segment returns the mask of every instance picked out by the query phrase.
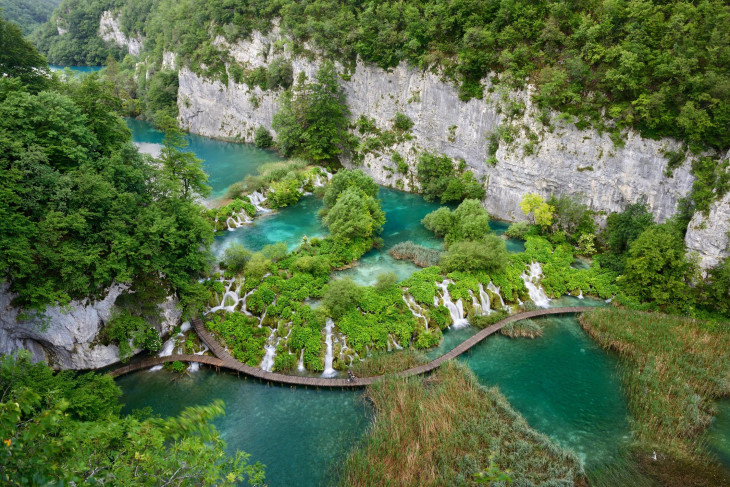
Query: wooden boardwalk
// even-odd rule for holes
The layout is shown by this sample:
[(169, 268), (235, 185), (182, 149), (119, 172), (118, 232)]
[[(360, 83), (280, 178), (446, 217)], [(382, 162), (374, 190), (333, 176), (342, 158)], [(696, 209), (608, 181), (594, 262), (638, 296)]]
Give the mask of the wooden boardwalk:
[[(199, 355), (173, 355), (165, 357), (158, 357), (124, 366), (111, 372), (112, 377), (116, 377), (130, 372), (177, 360), (184, 362), (196, 362), (220, 368), (224, 368), (258, 378), (264, 381), (289, 385), (320, 387), (351, 388), (363, 387), (371, 384), (382, 378), (382, 376), (359, 378), (353, 382), (340, 378), (332, 378), (297, 376), (270, 372), (241, 363), (230, 355), (217, 341), (205, 327), (201, 319), (195, 319), (192, 323), (199, 337), (209, 348), (215, 357)], [(406, 377), (427, 373), (436, 369), (445, 361), (455, 358), (473, 347), (508, 324), (520, 320), (558, 314), (580, 313), (591, 309), (591, 307), (564, 307), (535, 310), (512, 315), (488, 327), (481, 330), (448, 352), (428, 363), (408, 369), (395, 375)]]

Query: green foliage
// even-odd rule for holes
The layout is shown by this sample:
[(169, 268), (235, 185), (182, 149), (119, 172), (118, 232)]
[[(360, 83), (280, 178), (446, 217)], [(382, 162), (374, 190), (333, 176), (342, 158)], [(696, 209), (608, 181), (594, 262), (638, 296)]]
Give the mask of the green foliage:
[(625, 293), (644, 302), (650, 302), (662, 308), (682, 309), (689, 304), (690, 290), (689, 285), (695, 274), (695, 266), (686, 258), (683, 234), (669, 223), (648, 227), (631, 245), (627, 254), (625, 271), (621, 279)]
[(730, 163), (727, 159), (721, 164), (716, 160), (710, 157), (699, 157), (692, 163), (692, 168), (695, 178), (690, 195), (690, 199), (695, 209), (704, 213), (708, 214), (712, 202), (724, 196), (730, 189)]
[(254, 137), (254, 145), (258, 148), (270, 148), (273, 144), (273, 138), (268, 129), (263, 126), (259, 126), (256, 130)]
[(341, 170), (335, 174), (327, 187), (323, 200), (325, 208), (332, 208), (336, 203), (341, 193), (347, 189), (353, 187), (357, 188), (371, 198), (377, 198), (379, 189), (378, 186), (372, 178), (360, 170), (349, 171), (347, 170)]
[(595, 233), (597, 227), (591, 216), (591, 212), (585, 204), (581, 202), (583, 195), (562, 195), (558, 196), (552, 195), (547, 201), (547, 205), (553, 208), (553, 215), (551, 232), (562, 232), (569, 236), (571, 242), (577, 242), (582, 235)]
[(529, 231), (529, 226), (527, 222), (521, 221), (511, 224), (505, 232), (505, 235), (510, 238), (517, 239), (524, 239)]
[(264, 354), (264, 345), (270, 332), (267, 328), (258, 328), (258, 320), (242, 313), (234, 312), (224, 316), (214, 315), (205, 323), (206, 328), (215, 334), (228, 349), (230, 354), (238, 360), (252, 367), (257, 367), (262, 361)]
[(352, 280), (351, 278), (333, 280), (326, 288), (322, 301), (322, 303), (329, 311), (330, 316), (335, 319), (339, 319), (346, 313), (356, 308), (360, 303), (363, 297), (364, 289)]
[(393, 125), (394, 129), (406, 132), (410, 131), (414, 124), (414, 123), (408, 116), (404, 114), (399, 112), (395, 116), (393, 120)]
[(105, 484), (134, 486), (161, 485), (168, 481), (180, 486), (240, 485), (241, 481), (253, 486), (264, 485), (264, 469), (261, 464), (249, 465), (247, 453), (239, 452), (230, 457), (226, 455), (224, 443), (211, 423), (212, 419), (223, 414), (223, 402), (217, 401), (208, 406), (188, 407), (178, 417), (143, 419), (119, 415), (120, 405), (116, 399), (122, 394), (109, 375), (86, 374), (78, 376), (66, 371), (56, 375), (44, 364), (31, 364), (26, 354), (18, 357), (0, 357), (0, 389), (3, 393), (0, 405), (0, 434), (4, 443), (0, 453), (0, 483), (7, 485)]
[(163, 164), (163, 174), (168, 177), (172, 185), (170, 189), (179, 193), (182, 198), (191, 199), (199, 196), (204, 197), (210, 195), (211, 189), (207, 184), (208, 174), (202, 169), (202, 161), (194, 156), (194, 152), (184, 151), (188, 144), (183, 132), (179, 129), (175, 121), (170, 118), (166, 118), (160, 123), (165, 133), (160, 158)]
[[(37, 88), (42, 88), (45, 83), (45, 78), (48, 74), (48, 67), (46, 61), (24, 37), (21, 29), (14, 23), (4, 20), (0, 15), (0, 73), (12, 77), (16, 77), (26, 84), (31, 84)], [(5, 14), (0, 9), (0, 14)]]
[(398, 275), (394, 272), (391, 271), (378, 274), (374, 287), (377, 292), (382, 294), (393, 289), (396, 285), (398, 281)]
[(426, 200), (431, 201), (438, 199), (443, 203), (458, 201), (468, 198), (482, 200), (485, 196), (485, 189), (474, 177), (472, 172), (463, 170), (465, 166), (462, 162), (455, 168), (452, 160), (446, 155), (438, 156), (428, 153), (424, 153), (420, 155), (417, 167), (417, 176), (422, 194)]
[(158, 332), (140, 317), (132, 315), (128, 310), (117, 310), (110, 320), (105, 326), (103, 330), (104, 335), (111, 341), (116, 343), (119, 347), (119, 352), (120, 358), (124, 361), (130, 357), (133, 351), (130, 345), (130, 341), (134, 347), (139, 347), (147, 351), (154, 353), (160, 350), (162, 346), (162, 342)]
[(730, 316), (730, 257), (726, 257), (716, 266), (708, 270), (708, 276), (706, 281), (702, 286), (702, 296), (703, 300), (708, 306), (717, 310), (727, 316)]
[(459, 241), (450, 245), (447, 251), (442, 255), (439, 263), (447, 272), (458, 271), (473, 271), (500, 272), (506, 267), (508, 254), (503, 240), (494, 234), (490, 234), (477, 241)]
[(205, 215), (211, 225), (213, 225), (215, 230), (225, 230), (228, 228), (227, 223), (227, 219), (238, 215), (242, 212), (252, 218), (256, 213), (255, 207), (248, 201), (248, 197), (239, 198), (242, 189), (234, 189), (232, 192), (229, 187), (229, 191), (236, 195), (235, 199), (227, 205), (220, 207), (206, 210)]
[(335, 204), (323, 218), (323, 222), (328, 228), (332, 236), (336, 239), (347, 241), (359, 238), (374, 238), (380, 233), (385, 222), (385, 215), (381, 208), (379, 200), (375, 199), (356, 187), (349, 187), (340, 194)]
[(346, 102), (346, 96), (339, 84), (337, 73), (332, 62), (326, 62), (318, 69), (314, 82), (308, 82), (303, 76), (298, 79), (292, 91), (285, 91), (280, 100), (280, 109), (275, 115), (272, 124), (277, 133), (277, 144), (286, 155), (296, 154), (314, 161), (327, 161), (334, 160), (350, 145), (347, 131), (349, 111)]
[(409, 169), (408, 165), (401, 154), (395, 151), (392, 155), (392, 160), (396, 165), (396, 169), (398, 173), (403, 174), (407, 174)]
[(23, 35), (29, 34), (36, 28), (45, 22), (49, 19), (54, 9), (58, 6), (59, 0), (40, 0), (32, 2), (28, 2), (21, 0), (0, 0), (0, 10), (4, 18), (9, 21), (18, 24), (22, 30)]
[(252, 255), (251, 251), (247, 250), (243, 245), (237, 242), (235, 242), (225, 249), (223, 256), (222, 263), (225, 269), (234, 275), (236, 275), (242, 272), (246, 266)]
[(489, 225), (489, 217), (478, 199), (466, 199), (453, 211), (445, 207), (440, 208), (426, 215), (422, 221), (423, 225), (440, 237), (444, 238), (447, 245), (462, 241), (480, 241), (491, 232)]
[[(197, 277), (209, 264), (206, 250), (212, 238), (212, 232), (193, 199), (184, 197), (184, 182), (171, 179), (171, 168), (159, 169), (137, 152), (122, 119), (114, 115), (111, 88), (90, 74), (79, 81), (56, 85), (58, 90), (31, 94), (12, 80), (0, 81), (0, 267), (13, 292), (17, 293), (16, 305), (40, 310), (52, 302), (68, 303), (71, 299), (102, 295), (112, 283), (130, 283), (152, 279), (167, 293), (183, 295), (194, 288)], [(170, 157), (176, 157), (172, 143), (169, 148)], [(185, 181), (186, 173), (177, 173)]]
[(555, 210), (555, 208), (548, 203), (540, 195), (529, 193), (522, 196), (520, 203), (520, 207), (524, 214), (532, 219), (534, 223), (543, 227), (548, 227), (552, 224)]

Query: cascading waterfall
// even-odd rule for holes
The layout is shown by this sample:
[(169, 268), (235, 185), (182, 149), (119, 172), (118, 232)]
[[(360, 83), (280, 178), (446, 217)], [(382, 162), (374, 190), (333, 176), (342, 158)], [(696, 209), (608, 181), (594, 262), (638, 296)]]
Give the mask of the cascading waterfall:
[(248, 215), (245, 210), (241, 210), (241, 212), (235, 215), (229, 216), (226, 220), (226, 224), (229, 231), (233, 231), (245, 225), (252, 223), (254, 221)]
[(501, 295), (501, 288), (496, 286), (490, 281), (490, 282), (487, 287), (487, 290), (491, 291), (493, 293), (498, 297), (499, 297), (501, 309), (506, 310), (508, 309)]
[(299, 372), (304, 372), (306, 369), (304, 365), (304, 349), (302, 349), (300, 353), (300, 356), (297, 368)]
[(272, 371), (274, 364), (274, 359), (276, 351), (280, 338), (277, 338), (276, 335), (277, 329), (273, 328), (271, 333), (267, 339), (265, 347), (265, 354), (261, 364), (260, 368), (266, 371)]
[[(196, 362), (192, 362), (189, 366), (187, 370), (189, 371), (187, 372), (196, 372), (199, 370), (199, 366), (200, 364)], [(194, 352), (194, 355), (199, 355), (201, 356), (205, 354), (209, 349), (203, 342), (202, 345), (203, 349), (197, 352)]]
[(240, 290), (243, 285), (242, 281), (235, 290), (232, 290), (233, 285), (236, 284), (236, 280), (232, 280), (227, 283), (224, 294), (219, 305), (212, 308), (207, 313), (213, 313), (221, 309), (231, 313), (233, 313), (238, 305), (243, 300), (243, 306), (245, 311), (245, 297), (240, 299)]
[(581, 289), (578, 296), (577, 297), (577, 298), (582, 300), (583, 298), (584, 300), (583, 292), (582, 294), (582, 289)]
[(241, 311), (248, 316), (253, 316), (253, 314), (247, 310), (246, 303), (247, 297), (252, 294), (255, 290), (251, 290), (241, 298), (242, 302), (241, 303)]
[(436, 284), (443, 292), (442, 298), (444, 305), (449, 311), (452, 322), (452, 326), (456, 329), (468, 326), (468, 322), (464, 316), (464, 310), (462, 302), (460, 298), (456, 303), (452, 302), (448, 289), (448, 284), (452, 282), (448, 279)]
[(402, 298), (413, 315), (417, 321), (422, 321), (425, 325), (425, 329), (428, 330), (428, 321), (424, 315), (422, 307), (417, 304), (412, 296), (408, 295), (406, 296), (402, 296)]
[(334, 326), (334, 322), (330, 319), (327, 319), (325, 329), (325, 337), (326, 351), (324, 363), (324, 371), (322, 375), (325, 377), (329, 377), (337, 374), (333, 367), (333, 347), (332, 334)]
[(543, 289), (535, 283), (539, 283), (539, 279), (542, 275), (542, 271), (540, 263), (534, 262), (529, 265), (529, 275), (523, 272), (521, 276), (529, 293), (530, 298), (536, 306), (543, 308), (549, 307), (550, 300), (545, 293)]
[(488, 315), (492, 313), (491, 306), (490, 296), (486, 292), (481, 282), (480, 282), (478, 286), (479, 292), (479, 296), (482, 314)]
[(258, 191), (255, 191), (249, 194), (249, 199), (251, 203), (256, 209), (259, 212), (263, 213), (267, 213), (272, 211), (266, 208), (261, 205), (266, 201), (266, 197)]

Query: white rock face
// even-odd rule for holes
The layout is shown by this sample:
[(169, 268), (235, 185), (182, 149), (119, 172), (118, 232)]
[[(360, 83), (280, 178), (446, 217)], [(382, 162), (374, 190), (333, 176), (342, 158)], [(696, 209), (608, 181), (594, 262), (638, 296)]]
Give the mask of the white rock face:
[[(730, 193), (726, 193), (723, 197), (713, 202), (707, 216), (699, 212), (695, 213), (689, 224), (685, 239), (688, 250), (697, 252), (700, 257), (700, 265), (704, 269), (716, 266), (721, 260), (730, 255)], [(726, 154), (725, 159), (730, 159), (730, 151)]]
[[(435, 73), (416, 70), (402, 64), (389, 72), (360, 62), (343, 84), (353, 119), (363, 115), (374, 118), (380, 129), (391, 128), (394, 115), (400, 111), (413, 119), (412, 139), (376, 154), (367, 154), (362, 168), (383, 185), (390, 186), (411, 190), (416, 187), (415, 170), (419, 153), (428, 151), (463, 160), (486, 187), (485, 208), (496, 217), (509, 220), (524, 219), (517, 203), (525, 193), (536, 192), (544, 196), (556, 193), (582, 193), (586, 202), (592, 209), (606, 212), (617, 211), (644, 198), (657, 219), (662, 221), (676, 213), (678, 200), (689, 192), (693, 181), (689, 160), (674, 171), (673, 177), (666, 177), (664, 150), (681, 150), (678, 142), (668, 139), (655, 141), (642, 138), (632, 131), (626, 134), (624, 147), (616, 147), (607, 135), (591, 130), (579, 130), (571, 123), (562, 123), (552, 114), (552, 129), (537, 121), (537, 108), (533, 106), (529, 90), (503, 94), (486, 83), (485, 100), (460, 101), (455, 86)], [(207, 136), (252, 141), (255, 130), (260, 124), (270, 129), (280, 92), (252, 89), (229, 80), (227, 85), (200, 77), (183, 67), (180, 71), (179, 105), (181, 126), (188, 131)], [(230, 46), (218, 38), (215, 43), (228, 49), (233, 58), (249, 68), (264, 65), (277, 55), (272, 49), (278, 35), (276, 27), (269, 35), (254, 33), (250, 39)], [(501, 123), (515, 128), (514, 141), (508, 145), (502, 142), (496, 154), (496, 166), (488, 165), (488, 137)], [(295, 79), (303, 70), (311, 79), (320, 62), (295, 56), (292, 60)], [(396, 149), (410, 166), (407, 177), (395, 176), (392, 153)], [(521, 115), (508, 120), (504, 106), (506, 99), (525, 104)], [(537, 138), (531, 155), (525, 148), (532, 141)]]
[(119, 19), (114, 17), (112, 11), (104, 11), (100, 19), (100, 25), (98, 33), (103, 40), (114, 43), (120, 47), (126, 47), (130, 55), (138, 56), (143, 48), (143, 39), (135, 37), (127, 37), (121, 29)]
[[(68, 307), (48, 307), (45, 313), (47, 325), (43, 328), (38, 320), (18, 321), (18, 310), (11, 306), (12, 294), (7, 291), (7, 286), (0, 287), (0, 354), (8, 354), (20, 349), (30, 350), (35, 361), (45, 361), (56, 369), (93, 369), (103, 367), (119, 361), (119, 350), (115, 344), (106, 346), (96, 342), (98, 333), (111, 316), (114, 301), (126, 288), (122, 286), (114, 285), (109, 290), (105, 298), (97, 302), (81, 301), (72, 301)], [(159, 331), (164, 335), (180, 322), (181, 313), (175, 300), (169, 298), (161, 307), (162, 322)]]

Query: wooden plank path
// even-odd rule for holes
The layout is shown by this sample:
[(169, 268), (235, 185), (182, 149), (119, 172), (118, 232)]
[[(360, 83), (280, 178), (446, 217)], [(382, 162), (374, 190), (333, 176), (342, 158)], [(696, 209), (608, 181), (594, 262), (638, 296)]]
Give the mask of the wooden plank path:
[[(264, 381), (290, 385), (320, 387), (351, 388), (364, 387), (378, 381), (384, 376), (363, 377), (351, 382), (347, 379), (298, 376), (265, 371), (242, 363), (235, 359), (225, 350), (205, 327), (201, 319), (196, 319), (191, 322), (199, 337), (205, 343), (215, 356), (191, 355), (173, 355), (165, 357), (158, 357), (121, 367), (111, 372), (112, 377), (116, 377), (130, 372), (173, 361), (196, 362), (220, 368), (224, 368), (258, 378)], [(427, 373), (436, 369), (445, 361), (455, 358), (475, 346), (489, 336), (502, 329), (506, 324), (526, 319), (559, 314), (579, 313), (592, 309), (592, 307), (564, 307), (558, 308), (541, 309), (512, 315), (488, 327), (481, 330), (448, 352), (425, 364), (411, 368), (396, 374), (402, 377), (407, 377)]]

